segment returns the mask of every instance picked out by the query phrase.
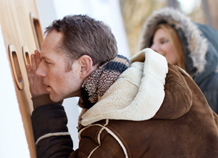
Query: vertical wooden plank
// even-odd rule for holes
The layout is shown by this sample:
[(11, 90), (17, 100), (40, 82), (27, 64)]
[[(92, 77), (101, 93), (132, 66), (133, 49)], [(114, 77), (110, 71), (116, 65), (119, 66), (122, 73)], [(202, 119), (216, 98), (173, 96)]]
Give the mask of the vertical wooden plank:
[(1, 145), (0, 152), (0, 157), (2, 158), (11, 157), (9, 158), (19, 157), (30, 158), (30, 152), (28, 146), (24, 128), (18, 102), (14, 88), (14, 85), (11, 71), (10, 70), (10, 64), (7, 56), (6, 49), (4, 44), (3, 37), (1, 29), (1, 23), (0, 26), (0, 63), (1, 67), (0, 72), (1, 75), (0, 80), (0, 88), (1, 86), (0, 93), (1, 100), (0, 121), (1, 132), (0, 137), (0, 147)]
[[(30, 13), (31, 13), (38, 17), (38, 14), (35, 1), (33, 0), (0, 0), (0, 22), (2, 27), (2, 31), (6, 49), (10, 45), (14, 45), (17, 51), (17, 55), (19, 59), (20, 66), (23, 77), (24, 86), (21, 90), (16, 84), (16, 80), (14, 79), (16, 93), (23, 122), (26, 136), (31, 157), (34, 158), (36, 157), (35, 146), (32, 127), (31, 122), (31, 114), (33, 110), (31, 98), (31, 95), (29, 91), (29, 86), (27, 74), (25, 65), (25, 59), (23, 56), (23, 52), (22, 50), (24, 45), (29, 51), (29, 55), (34, 52), (37, 47), (37, 43), (36, 43), (31, 23)], [(9, 50), (7, 50), (8, 58), (10, 54)], [(41, 43), (43, 39), (41, 37), (40, 41)]]

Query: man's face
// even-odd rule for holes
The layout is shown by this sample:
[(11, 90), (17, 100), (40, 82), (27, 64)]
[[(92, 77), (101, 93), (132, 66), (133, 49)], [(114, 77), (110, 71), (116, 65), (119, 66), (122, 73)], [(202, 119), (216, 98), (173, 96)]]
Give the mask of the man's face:
[(53, 29), (46, 37), (43, 42), (41, 50), (40, 57), (42, 60), (39, 65), (38, 69), (36, 71), (36, 75), (41, 76), (43, 79), (43, 83), (47, 86), (46, 89), (49, 93), (50, 95), (50, 99), (55, 102), (57, 102), (63, 99), (68, 97), (79, 96), (80, 94), (80, 90), (82, 83), (82, 79), (80, 78), (79, 65), (76, 59), (72, 65), (72, 69), (67, 71), (67, 69), (66, 64), (67, 66), (66, 59), (64, 53), (57, 53), (57, 49), (58, 45), (61, 41), (63, 34), (54, 30)]

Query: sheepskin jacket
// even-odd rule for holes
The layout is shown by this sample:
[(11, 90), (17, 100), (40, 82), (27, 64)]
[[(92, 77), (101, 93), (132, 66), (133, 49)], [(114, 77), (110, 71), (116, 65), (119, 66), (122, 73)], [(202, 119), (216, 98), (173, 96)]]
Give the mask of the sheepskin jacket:
[(186, 70), (193, 78), (204, 94), (209, 104), (214, 111), (218, 114), (218, 74), (216, 71), (218, 63), (218, 32), (209, 26), (193, 22), (190, 18), (185, 15), (177, 10), (170, 8), (164, 8), (153, 12), (150, 16), (145, 22), (140, 36), (139, 45), (139, 49), (141, 50), (148, 47), (152, 46), (152, 41), (155, 31), (155, 26), (161, 23), (166, 23), (173, 27), (177, 32), (179, 36), (182, 43), (185, 57), (185, 64)]
[(169, 65), (164, 57), (147, 48), (136, 55), (131, 60), (132, 64), (128, 69), (121, 74), (117, 80), (107, 91), (98, 102), (89, 109), (82, 113), (80, 123), (83, 127), (79, 132), (80, 141), (78, 150), (73, 151), (72, 146), (72, 142), (66, 127), (67, 121), (63, 106), (57, 104), (53, 105), (45, 105), (33, 110), (32, 119), (38, 157), (59, 157), (82, 158), (137, 158), (141, 157), (146, 158), (192, 158), (194, 157), (203, 158), (207, 157), (212, 158), (218, 158), (218, 133), (217, 126), (218, 120), (217, 116), (210, 108), (203, 94), (190, 76), (183, 70), (175, 66)]

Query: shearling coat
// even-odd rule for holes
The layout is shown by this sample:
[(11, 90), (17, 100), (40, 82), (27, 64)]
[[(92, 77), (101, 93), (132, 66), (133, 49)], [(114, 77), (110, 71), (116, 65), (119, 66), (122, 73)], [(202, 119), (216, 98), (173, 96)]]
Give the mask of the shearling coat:
[(146, 158), (191, 158), (195, 157), (202, 158), (218, 158), (218, 144), (217, 115), (211, 109), (201, 91), (190, 76), (183, 70), (175, 66), (168, 64), (165, 58), (149, 49), (145, 49), (131, 59), (132, 64), (127, 70), (123, 72), (117, 80), (94, 106), (82, 112), (80, 123), (83, 127), (79, 132), (79, 136), (80, 140), (79, 147), (76, 151), (72, 151), (72, 143), (66, 127), (67, 121), (64, 109), (61, 105), (45, 105), (38, 108), (32, 113), (32, 119), (38, 157), (60, 157), (81, 158), (137, 158), (141, 157)]
[(164, 8), (153, 12), (145, 22), (142, 30), (140, 39), (139, 44), (139, 49), (141, 50), (148, 47), (152, 46), (152, 39), (154, 35), (155, 31), (155, 26), (161, 23), (166, 23), (173, 27), (177, 32), (179, 36), (182, 43), (184, 52), (185, 60), (185, 64), (186, 70), (193, 78), (204, 94), (209, 104), (214, 111), (218, 114), (218, 73), (216, 72), (218, 63), (218, 32), (209, 26), (193, 22), (190, 18), (185, 15), (177, 10), (170, 8)]

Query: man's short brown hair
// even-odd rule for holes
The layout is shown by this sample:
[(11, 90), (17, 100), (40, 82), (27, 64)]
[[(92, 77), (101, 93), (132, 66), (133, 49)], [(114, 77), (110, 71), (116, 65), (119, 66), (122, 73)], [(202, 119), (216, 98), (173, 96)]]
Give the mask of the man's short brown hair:
[(116, 40), (109, 27), (102, 22), (94, 19), (86, 15), (74, 15), (72, 16), (66, 16), (62, 19), (56, 20), (49, 26), (46, 29), (45, 33), (49, 33), (53, 30), (63, 33), (63, 37), (62, 41), (58, 47), (58, 52), (65, 52), (68, 60), (69, 64), (83, 55), (87, 55), (91, 57), (93, 61), (93, 65), (100, 65), (114, 58), (117, 54), (117, 44)]

